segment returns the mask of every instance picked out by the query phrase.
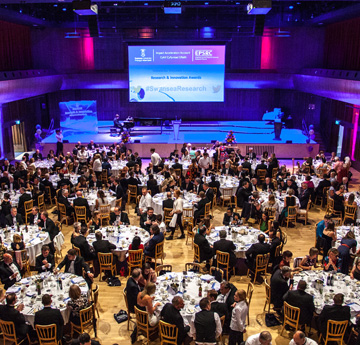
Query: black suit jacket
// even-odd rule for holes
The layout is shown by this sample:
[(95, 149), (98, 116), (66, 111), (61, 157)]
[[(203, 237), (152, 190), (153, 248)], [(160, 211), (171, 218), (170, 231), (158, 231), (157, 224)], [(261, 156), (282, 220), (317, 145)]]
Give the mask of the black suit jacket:
[[(11, 214), (9, 214), (5, 217), (6, 221), (6, 225), (13, 226), (14, 224), (13, 222), (13, 218)], [(23, 220), (20, 214), (18, 213), (16, 216), (16, 220), (19, 225), (22, 225), (23, 224)]]
[[(141, 213), (140, 220), (140, 227), (150, 232), (150, 228), (152, 224), (153, 223), (147, 224), (144, 223), (148, 220), (148, 216), (146, 212), (142, 214)], [(151, 222), (154, 222), (156, 219), (156, 217), (154, 213), (150, 218)]]
[(150, 240), (148, 244), (145, 248), (144, 250), (144, 254), (147, 256), (154, 257), (155, 255), (156, 245), (161, 242), (164, 241), (164, 237), (163, 233), (160, 232), (159, 234), (153, 236)]
[(91, 213), (89, 205), (87, 200), (86, 199), (81, 197), (82, 198), (78, 198), (74, 199), (73, 203), (74, 209), (76, 205), (77, 206), (85, 206), (86, 208), (86, 212), (88, 219), (91, 215)]
[(46, 325), (55, 324), (57, 328), (56, 327), (57, 335), (57, 340), (61, 340), (63, 333), (63, 328), (64, 322), (63, 318), (59, 309), (54, 309), (50, 307), (44, 307), (44, 309), (40, 310), (35, 313), (35, 317), (34, 324), (37, 325)]
[(248, 161), (244, 161), (242, 164), (243, 169), (247, 169), (249, 170), (249, 174), (251, 177), (252, 167), (252, 166), (250, 162)]
[(162, 208), (164, 211), (164, 207), (165, 208), (173, 209), (174, 200), (172, 199), (165, 199), (164, 201), (163, 199), (163, 204)]
[(347, 320), (349, 321), (351, 316), (350, 311), (350, 307), (348, 306), (330, 305), (325, 305), (321, 313), (320, 313), (318, 321), (321, 334), (325, 337), (327, 332), (327, 324), (328, 320), (341, 321)]
[(93, 242), (93, 246), (95, 250), (96, 253), (111, 253), (112, 248), (113, 249), (116, 249), (116, 245), (115, 245), (111, 243), (107, 240), (99, 240), (101, 241), (97, 241)]
[(47, 218), (45, 223), (45, 225), (43, 220), (40, 221), (39, 226), (43, 228), (44, 228), (45, 231), (49, 233), (50, 239), (52, 242), (54, 238), (59, 232), (59, 231), (58, 227), (56, 227), (54, 222), (49, 218)]
[(179, 163), (174, 163), (172, 166), (173, 169), (180, 169), (182, 172), (183, 166), (183, 165)]
[[(3, 262), (1, 262), (0, 265), (0, 277), (1, 281), (4, 285), (5, 290), (15, 284), (16, 280), (17, 279), (12, 279), (12, 280), (9, 278), (13, 273), (9, 266), (7, 265)], [(16, 261), (13, 261), (19, 272), (20, 274), (20, 268), (17, 263)]]
[[(130, 224), (129, 217), (128, 219), (128, 214), (125, 212), (121, 212), (120, 215), (120, 221), (125, 224)], [(117, 217), (115, 213), (113, 212), (111, 212), (110, 215), (110, 225), (111, 225), (115, 222)]]
[(272, 182), (268, 183), (270, 184), (268, 185), (264, 182), (262, 186), (262, 190), (265, 191), (267, 191), (269, 185), (269, 189), (274, 190), (274, 186)]
[(131, 313), (135, 313), (134, 307), (137, 306), (137, 298), (138, 294), (141, 290), (141, 289), (137, 282), (131, 277), (127, 280), (126, 289), (127, 298), (128, 302), (128, 306), (129, 310)]
[(18, 211), (21, 215), (25, 215), (24, 203), (27, 201), (32, 200), (31, 195), (25, 192), (20, 196), (18, 204)]
[(129, 177), (127, 180), (127, 186), (132, 185), (136, 185), (136, 186), (140, 184), (140, 182), (137, 178), (133, 177)]
[(331, 182), (329, 180), (325, 179), (321, 181), (320, 181), (316, 189), (315, 190), (316, 194), (320, 196), (324, 195), (323, 194), (323, 188), (328, 187), (329, 187), (331, 186)]
[(205, 260), (208, 260), (212, 258), (213, 254), (212, 248), (210, 246), (208, 241), (205, 237), (199, 233), (197, 233), (194, 238), (194, 243), (198, 245), (199, 246), (200, 254), (200, 258), (201, 262)]
[(81, 252), (81, 254), (85, 261), (89, 261), (94, 259), (95, 256), (94, 255), (90, 248), (90, 246), (85, 236), (80, 235), (73, 239), (73, 245), (79, 248)]
[(304, 189), (306, 190), (301, 190), (299, 197), (300, 207), (302, 209), (306, 209), (309, 199), (311, 195), (309, 189)]
[(18, 333), (18, 330), (20, 326), (25, 324), (25, 316), (12, 306), (6, 305), (0, 305), (0, 319), (4, 321), (10, 321), (14, 322), (15, 328), (15, 332)]
[[(229, 215), (226, 213), (224, 215), (223, 221), (223, 225), (228, 226), (230, 225), (231, 216), (227, 216)], [(233, 212), (232, 216), (233, 220), (236, 214), (239, 218), (240, 220), (240, 215), (238, 213), (234, 212)]]
[(187, 186), (185, 181), (186, 180), (184, 180), (181, 185), (181, 190), (193, 191), (194, 187), (194, 185), (192, 181), (189, 181), (188, 185)]
[(249, 196), (252, 194), (244, 187), (239, 187), (236, 193), (238, 207), (243, 207), (245, 202), (248, 202)]
[[(44, 258), (43, 254), (38, 255), (36, 258), (36, 269), (38, 272), (38, 273), (51, 271), (52, 273), (53, 269), (54, 271), (55, 265), (54, 257), (50, 252), (46, 258)], [(51, 267), (49, 268), (45, 268), (45, 270), (44, 271), (42, 267), (43, 265), (42, 261), (45, 259), (51, 264)]]
[(226, 171), (228, 169), (224, 168), (221, 170), (221, 175), (225, 175), (234, 176), (234, 171), (230, 168), (229, 167), (227, 174)]
[[(75, 275), (82, 276), (82, 269), (84, 269), (86, 273), (90, 271), (89, 267), (85, 262), (83, 257), (76, 256), (74, 264)], [(59, 271), (64, 265), (65, 267), (65, 272), (68, 272), (71, 262), (66, 255), (64, 259), (58, 266)]]
[(213, 200), (214, 196), (214, 192), (213, 189), (209, 187), (206, 191), (205, 194), (206, 198), (211, 202), (211, 207), (212, 205)]
[(120, 199), (121, 198), (124, 196), (124, 192), (123, 189), (120, 184), (116, 186), (114, 191), (116, 195), (116, 199)]
[(257, 172), (260, 168), (260, 170), (264, 170), (267, 171), (267, 167), (266, 164), (261, 163), (257, 165), (255, 170), (255, 174), (257, 174)]
[(178, 330), (178, 333), (177, 344), (180, 345), (182, 344), (186, 336), (186, 335), (190, 328), (189, 326), (185, 327), (183, 318), (180, 313), (180, 311), (175, 308), (171, 303), (167, 303), (163, 308), (161, 312), (161, 319), (165, 322), (176, 326)]
[(284, 295), (283, 300), (292, 306), (300, 308), (300, 317), (299, 321), (300, 325), (306, 324), (310, 324), (315, 310), (314, 302), (313, 298), (314, 297), (302, 290), (290, 290)]
[(217, 313), (219, 313), (218, 314), (220, 318), (225, 315), (225, 319), (227, 319), (229, 315), (229, 311), (226, 303), (216, 302), (218, 301), (214, 301), (212, 302), (211, 303), (211, 310)]
[(230, 254), (229, 263), (231, 267), (234, 267), (236, 263), (236, 256), (234, 252), (234, 251), (236, 248), (235, 244), (232, 241), (224, 239), (220, 239), (213, 244), (213, 254), (216, 255), (216, 251), (220, 251), (225, 252)]
[(246, 251), (247, 263), (248, 267), (252, 268), (255, 266), (256, 260), (256, 256), (260, 254), (265, 254), (270, 252), (270, 245), (266, 243), (255, 243)]
[(198, 216), (201, 215), (203, 215), (205, 211), (205, 205), (210, 202), (209, 201), (206, 197), (202, 199), (196, 204), (195, 205), (197, 208), (198, 209), (194, 212), (196, 212)]
[[(30, 225), (34, 225), (38, 226), (39, 223), (34, 224), (34, 222), (35, 216), (31, 213), (29, 217), (29, 223)], [(41, 221), (40, 214), (39, 212), (38, 215), (38, 221)]]
[[(48, 180), (44, 179), (43, 178), (42, 183), (45, 186), (43, 187), (48, 187), (46, 186), (50, 187), (51, 196), (55, 196), (55, 192), (56, 192), (54, 187), (52, 183)], [(45, 190), (46, 192), (46, 189)]]
[(283, 304), (283, 297), (288, 290), (289, 290), (289, 286), (288, 281), (284, 279), (282, 275), (281, 270), (276, 270), (273, 275), (272, 275), (270, 284), (271, 288), (271, 301), (274, 305), (274, 308), (282, 308)]

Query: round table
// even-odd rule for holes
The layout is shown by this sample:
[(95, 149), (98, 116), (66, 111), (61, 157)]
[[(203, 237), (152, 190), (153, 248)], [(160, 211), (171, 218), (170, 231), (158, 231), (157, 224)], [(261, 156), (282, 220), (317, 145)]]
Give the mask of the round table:
[[(18, 304), (23, 303), (24, 307), (22, 313), (25, 317), (25, 320), (31, 324), (33, 328), (34, 326), (35, 312), (43, 308), (41, 300), (43, 294), (48, 294), (52, 295), (52, 306), (60, 310), (64, 320), (64, 324), (68, 323), (70, 314), (70, 310), (66, 306), (69, 299), (69, 291), (70, 285), (75, 284), (79, 285), (82, 294), (85, 295), (89, 294), (88, 286), (83, 277), (78, 276), (68, 273), (59, 273), (57, 276), (49, 272), (21, 279), (22, 280), (11, 287), (6, 291), (7, 294), (12, 293), (16, 293), (18, 297)], [(36, 293), (36, 279), (42, 279), (42, 287), (40, 296)], [(62, 280), (63, 289), (61, 290), (56, 280), (60, 277)]]
[(358, 304), (360, 297), (360, 281), (351, 280), (350, 276), (339, 273), (333, 275), (334, 280), (333, 282), (333, 286), (328, 286), (327, 283), (328, 278), (331, 273), (320, 270), (311, 270), (309, 271), (303, 271), (298, 274), (294, 275), (294, 280), (293, 289), (296, 289), (299, 280), (305, 280), (307, 283), (307, 287), (305, 291), (314, 297), (314, 301), (316, 312), (319, 315), (325, 305), (333, 305), (333, 298), (335, 294), (340, 293), (344, 294), (344, 304), (350, 305), (351, 311), (352, 322), (355, 322), (355, 316), (360, 310), (360, 305)]
[[(223, 193), (224, 188), (232, 188), (232, 195), (235, 195), (238, 187), (239, 185), (239, 181), (237, 177), (227, 176), (223, 175), (219, 176), (220, 175), (215, 175), (215, 180), (220, 182), (220, 191), (222, 195)], [(209, 176), (207, 176), (203, 178), (207, 183), (211, 182), (211, 177)]]
[[(3, 199), (3, 195), (6, 193), (8, 193), (10, 195), (10, 199), (12, 207), (17, 207), (18, 205), (19, 199), (21, 195), (19, 191), (14, 191), (14, 190), (12, 191), (6, 191), (0, 192), (0, 199)], [(31, 192), (27, 191), (26, 193), (32, 196)]]
[[(147, 187), (147, 183), (149, 179), (149, 176), (147, 175), (143, 176), (141, 175), (137, 177), (140, 181), (139, 187)], [(153, 176), (156, 181), (157, 181), (157, 185), (160, 186), (164, 179), (164, 176), (162, 175), (154, 174)]]
[[(201, 298), (207, 296), (207, 291), (212, 289), (219, 290), (220, 286), (220, 283), (216, 281), (214, 277), (210, 275), (203, 275), (192, 272), (181, 272), (172, 272), (158, 277), (156, 283), (156, 293), (154, 303), (158, 302), (162, 303), (157, 309), (158, 314), (166, 303), (170, 303), (175, 295), (181, 296), (184, 300), (184, 307), (180, 312), (183, 317), (186, 324), (189, 324), (194, 313), (200, 311), (199, 304)], [(200, 283), (202, 287), (202, 296), (199, 296), (199, 287)], [(178, 284), (178, 291), (172, 287), (173, 284)], [(185, 289), (182, 282), (184, 276), (185, 278)]]
[[(282, 193), (281, 194), (277, 191), (274, 192), (275, 197), (279, 202), (279, 213), (280, 215), (284, 207), (284, 202), (285, 198), (289, 195)], [(266, 192), (259, 192), (260, 200), (260, 201), (264, 202), (269, 200), (268, 199), (270, 193)], [(294, 195), (296, 202), (295, 206), (300, 207), (300, 203), (298, 198), (295, 196)]]
[[(72, 184), (72, 185), (76, 186), (78, 184), (78, 180), (80, 176), (80, 175), (72, 173), (73, 174), (64, 174), (64, 178), (67, 179), (69, 179)], [(53, 184), (54, 188), (57, 188), (57, 184), (60, 179), (59, 175), (55, 174), (54, 175), (50, 175), (49, 181)]]
[[(163, 215), (163, 200), (167, 199), (167, 192), (163, 192), (165, 193), (159, 193), (153, 196), (152, 201), (152, 206), (154, 209), (154, 213)], [(184, 191), (183, 200), (184, 198), (183, 208), (194, 208), (194, 206), (192, 203), (193, 201), (197, 202), (201, 199), (195, 194)]]
[[(96, 200), (98, 198), (97, 195), (97, 191), (93, 189), (92, 189), (88, 191), (90, 192), (84, 191), (83, 192), (83, 197), (88, 201), (89, 207), (91, 212), (94, 212), (95, 208)], [(114, 208), (116, 204), (116, 197), (111, 195), (112, 194), (108, 192), (110, 191), (104, 191), (106, 199), (107, 197), (108, 203), (111, 207), (112, 208)], [(74, 200), (74, 198), (69, 198), (68, 200), (71, 202), (75, 201)]]
[(117, 177), (119, 176), (119, 172), (126, 167), (127, 161), (115, 160), (117, 161), (111, 161), (109, 162), (111, 166), (111, 172), (113, 176)]
[(337, 240), (335, 243), (334, 247), (338, 248), (340, 246), (342, 238), (345, 237), (346, 233), (350, 231), (352, 228), (352, 232), (353, 230), (355, 237), (356, 242), (357, 240), (357, 252), (360, 248), (360, 228), (357, 226), (352, 226), (354, 227), (348, 226), (339, 226), (337, 227), (336, 228), (336, 234)]
[(207, 236), (208, 241), (212, 246), (216, 241), (220, 240), (219, 234), (220, 230), (227, 230), (227, 240), (233, 241), (236, 247), (235, 254), (237, 258), (242, 259), (246, 259), (246, 252), (251, 246), (253, 244), (258, 242), (258, 235), (262, 232), (267, 239), (269, 236), (258, 229), (246, 226), (231, 227), (225, 226), (219, 226), (212, 230), (209, 236)]

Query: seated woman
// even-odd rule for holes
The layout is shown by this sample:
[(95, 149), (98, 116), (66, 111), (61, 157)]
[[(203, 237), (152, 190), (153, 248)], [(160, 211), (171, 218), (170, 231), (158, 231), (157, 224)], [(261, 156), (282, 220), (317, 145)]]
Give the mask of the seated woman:
[(260, 220), (259, 229), (264, 232), (268, 232), (269, 230), (268, 224), (269, 218), (267, 214), (268, 213), (262, 212), (261, 218)]
[(55, 155), (54, 150), (51, 149), (48, 154), (47, 157), (48, 160), (50, 160), (54, 159)]
[(5, 217), (11, 213), (11, 207), (10, 194), (8, 193), (4, 193), (4, 195), (3, 199), (1, 203), (0, 220), (0, 225), (1, 227), (5, 227), (6, 225), (6, 221)]
[(81, 176), (79, 180), (79, 182), (76, 186), (76, 191), (81, 190), (87, 189), (88, 187), (87, 181), (85, 177), (83, 176)]
[(198, 176), (198, 170), (199, 170), (197, 162), (195, 158), (190, 162), (193, 162), (189, 165), (187, 174), (188, 174), (191, 180), (192, 180)]
[(281, 267), (286, 266), (290, 267), (292, 258), (293, 257), (293, 253), (291, 251), (287, 250), (286, 250), (283, 252), (282, 259), (279, 264), (279, 268), (283, 268)]
[(150, 282), (145, 286), (143, 291), (138, 293), (137, 300), (137, 304), (141, 307), (145, 307), (148, 314), (149, 325), (151, 326), (155, 326), (159, 321), (159, 313), (155, 314), (156, 308), (161, 304), (158, 302), (153, 305), (153, 301), (155, 298), (156, 285), (155, 284)]
[(339, 255), (339, 256), (342, 261), (341, 269), (341, 273), (346, 274), (348, 274), (351, 260), (351, 254), (353, 254), (356, 252), (357, 244), (354, 233), (352, 231), (348, 231), (344, 237), (342, 238), (340, 246), (338, 247)]
[(270, 194), (268, 197), (268, 200), (266, 201), (262, 204), (262, 208), (263, 212), (267, 212), (267, 209), (270, 208), (275, 210), (275, 219), (278, 219), (280, 207), (279, 201), (276, 199), (274, 194)]
[(134, 236), (134, 237), (131, 244), (129, 246), (128, 250), (137, 250), (144, 249), (144, 245), (142, 244), (141, 243), (141, 238), (138, 236)]
[(350, 273), (350, 278), (353, 279), (360, 280), (360, 260), (355, 260), (354, 265)]
[(339, 253), (337, 249), (335, 248), (330, 248), (328, 252), (328, 256), (325, 257), (324, 262), (324, 270), (327, 271), (335, 271), (340, 272), (341, 268), (341, 259), (337, 256), (339, 256)]
[(100, 229), (101, 225), (100, 212), (98, 211), (94, 211), (94, 214), (92, 219), (88, 222), (87, 226), (90, 227), (90, 226), (94, 226), (94, 230), (96, 230)]
[(142, 271), (142, 275), (141, 275), (139, 280), (138, 283), (140, 287), (144, 287), (149, 283), (156, 283), (157, 277), (156, 273), (155, 272), (151, 267), (149, 263), (145, 263), (143, 266)]
[(309, 255), (306, 255), (302, 260), (299, 265), (299, 267), (303, 270), (311, 270), (313, 266), (315, 269), (317, 266), (316, 267), (317, 258), (319, 251), (317, 248), (313, 247), (309, 249)]
[(274, 220), (272, 223), (271, 228), (275, 231), (276, 237), (278, 237), (282, 243), (283, 241), (284, 243), (284, 238), (283, 233), (280, 227), (280, 223), (278, 221)]
[(90, 306), (90, 303), (87, 297), (87, 296), (81, 294), (81, 291), (78, 285), (74, 284), (70, 286), (69, 293), (70, 300), (68, 301), (67, 306), (71, 311), (70, 317), (69, 320), (70, 321), (77, 325), (80, 325), (80, 310), (84, 309)]
[(185, 151), (181, 158), (182, 161), (190, 161), (188, 162), (192, 161), (191, 157), (188, 151), (189, 150), (185, 150)]
[(323, 245), (322, 245), (324, 253), (327, 253), (332, 246), (332, 242), (337, 240), (335, 229), (335, 225), (334, 222), (330, 221), (329, 221), (326, 228), (323, 231), (322, 237), (323, 241)]
[(22, 238), (19, 234), (14, 234), (13, 237), (13, 242), (11, 244), (11, 249), (14, 251), (22, 250), (25, 249), (25, 245)]
[(108, 205), (109, 203), (107, 198), (103, 190), (99, 190), (97, 193), (97, 198), (95, 204), (95, 209), (98, 210), (100, 206)]
[(344, 224), (354, 224), (355, 222), (357, 207), (357, 203), (355, 201), (355, 197), (354, 193), (350, 193), (348, 197), (345, 201), (344, 205), (347, 206), (354, 206), (356, 207), (355, 216), (354, 218), (346, 217), (348, 218), (344, 219)]
[(71, 235), (71, 243), (73, 243), (74, 239), (79, 236), (80, 236), (81, 223), (79, 222), (75, 222), (73, 225), (73, 233)]
[(284, 207), (279, 218), (279, 222), (280, 222), (288, 216), (288, 207), (291, 206), (295, 206), (296, 204), (296, 199), (294, 195), (294, 190), (290, 188), (289, 188), (287, 192), (288, 195), (285, 198), (284, 203)]

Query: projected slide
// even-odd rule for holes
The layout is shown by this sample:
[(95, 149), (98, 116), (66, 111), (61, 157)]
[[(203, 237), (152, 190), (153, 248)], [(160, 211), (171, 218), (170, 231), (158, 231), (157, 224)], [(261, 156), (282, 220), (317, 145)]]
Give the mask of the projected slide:
[(224, 98), (225, 46), (221, 45), (207, 46), (129, 46), (128, 50), (129, 62), (129, 98), (130, 102), (223, 102)]

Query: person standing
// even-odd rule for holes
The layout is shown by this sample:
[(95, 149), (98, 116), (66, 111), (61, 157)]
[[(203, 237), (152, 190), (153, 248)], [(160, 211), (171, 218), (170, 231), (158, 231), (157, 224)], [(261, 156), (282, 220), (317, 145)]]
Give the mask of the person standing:
[(155, 148), (151, 148), (150, 153), (151, 151), (151, 162), (153, 166), (153, 170), (155, 174), (156, 173), (158, 172), (158, 168), (161, 162), (161, 158), (159, 154), (155, 152)]
[(61, 130), (59, 129), (57, 130), (56, 131), (57, 147), (56, 152), (56, 156), (58, 157), (61, 153), (63, 156), (63, 135)]
[(232, 311), (231, 323), (230, 324), (229, 345), (236, 345), (236, 344), (240, 345), (243, 341), (243, 335), (246, 331), (246, 319), (248, 312), (248, 304), (246, 298), (246, 292), (243, 290), (236, 290), (234, 297), (235, 304), (234, 302), (234, 307)]
[(176, 198), (173, 205), (173, 209), (171, 213), (170, 212), (170, 216), (172, 216), (172, 219), (169, 225), (170, 231), (171, 229), (171, 235), (165, 239), (169, 240), (172, 240), (175, 232), (176, 224), (179, 225), (180, 230), (182, 234), (177, 239), (181, 239), (185, 238), (183, 226), (182, 222), (183, 204), (183, 200), (181, 196), (180, 190), (175, 190), (174, 194)]

